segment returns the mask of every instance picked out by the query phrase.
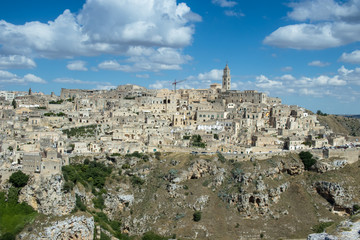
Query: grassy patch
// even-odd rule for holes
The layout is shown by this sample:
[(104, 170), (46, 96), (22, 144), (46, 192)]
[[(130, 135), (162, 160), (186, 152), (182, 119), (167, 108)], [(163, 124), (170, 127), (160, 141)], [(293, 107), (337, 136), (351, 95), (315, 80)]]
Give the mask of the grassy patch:
[(11, 235), (15, 235), (19, 233), (23, 229), (25, 225), (29, 223), (37, 216), (37, 212), (30, 206), (25, 203), (19, 203), (14, 199), (10, 199), (7, 201), (5, 201), (5, 193), (1, 192), (0, 195), (0, 232), (2, 237), (4, 234)]
[(324, 232), (326, 228), (331, 227), (329, 226), (333, 225), (334, 222), (324, 222), (320, 223), (312, 227), (312, 230), (316, 233), (320, 233)]

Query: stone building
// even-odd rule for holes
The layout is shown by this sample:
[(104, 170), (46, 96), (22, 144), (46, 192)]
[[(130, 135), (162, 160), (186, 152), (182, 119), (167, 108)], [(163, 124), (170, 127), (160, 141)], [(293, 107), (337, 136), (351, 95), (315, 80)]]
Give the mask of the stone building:
[(222, 86), (222, 90), (225, 91), (226, 91), (230, 90), (231, 86), (231, 79), (230, 70), (228, 66), (228, 65), (227, 63), (223, 71)]

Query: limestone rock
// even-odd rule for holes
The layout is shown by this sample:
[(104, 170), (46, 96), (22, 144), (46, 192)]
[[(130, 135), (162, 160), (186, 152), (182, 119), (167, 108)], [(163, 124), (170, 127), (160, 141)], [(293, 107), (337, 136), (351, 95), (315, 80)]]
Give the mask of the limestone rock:
[(314, 183), (314, 185), (318, 193), (330, 203), (334, 208), (334, 210), (341, 211), (345, 211), (349, 213), (351, 212), (352, 206), (352, 197), (340, 184), (323, 181), (319, 181)]
[(32, 178), (28, 184), (21, 190), (19, 197), (19, 201), (27, 203), (40, 213), (47, 215), (55, 215), (60, 216), (69, 214), (73, 210), (75, 206), (76, 198), (74, 193), (64, 193), (62, 189), (64, 182), (62, 175), (58, 174), (45, 177), (41, 176), (38, 178)]
[(326, 233), (316, 233), (314, 234), (310, 234), (307, 239), (308, 240), (338, 240), (338, 238), (332, 235), (330, 235)]
[(198, 179), (202, 177), (206, 174), (209, 174), (213, 169), (213, 165), (209, 162), (202, 159), (198, 159), (200, 160), (197, 160), (192, 164), (188, 170), (189, 171), (188, 178), (189, 179)]
[(111, 220), (114, 220), (115, 216), (124, 211), (134, 203), (134, 195), (126, 193), (108, 193), (103, 195), (104, 197), (104, 203), (105, 207), (104, 211), (108, 216)]
[[(39, 223), (33, 231), (29, 232), (24, 231), (18, 235), (18, 239), (25, 240), (43, 240), (47, 239), (58, 240), (66, 239), (81, 240), (92, 240), (94, 236), (94, 220), (92, 216), (86, 215), (73, 215), (61, 220), (46, 222), (46, 223)], [(46, 226), (42, 225), (46, 224)]]

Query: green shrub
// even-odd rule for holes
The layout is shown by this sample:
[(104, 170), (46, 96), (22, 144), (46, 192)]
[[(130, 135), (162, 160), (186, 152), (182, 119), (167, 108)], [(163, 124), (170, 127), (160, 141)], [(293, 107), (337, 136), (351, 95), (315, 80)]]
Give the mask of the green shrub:
[(227, 162), (226, 161), (226, 158), (219, 152), (217, 153), (218, 159), (219, 161), (223, 163)]
[(202, 143), (202, 139), (200, 135), (192, 135), (192, 136), (190, 140), (191, 147), (192, 146), (201, 148), (205, 148), (206, 146), (206, 145), (203, 141)]
[(130, 165), (125, 163), (125, 164), (122, 165), (122, 169), (130, 169)]
[(199, 222), (200, 221), (202, 216), (202, 212), (198, 211), (194, 212), (193, 216), (193, 220), (196, 222)]
[(360, 210), (360, 206), (358, 204), (354, 204), (356, 205), (353, 205), (353, 211), (354, 213), (359, 211)]
[(131, 178), (131, 182), (134, 186), (138, 185), (139, 186), (144, 184), (145, 182), (146, 181), (137, 176), (132, 176)]
[(101, 194), (99, 195), (95, 198), (92, 200), (94, 204), (94, 207), (102, 210), (105, 206), (104, 204), (104, 200)]
[(155, 158), (158, 160), (160, 160), (161, 156), (161, 153), (159, 152), (155, 152)]
[(305, 170), (310, 170), (312, 166), (316, 164), (316, 159), (314, 159), (312, 154), (309, 152), (305, 152), (303, 151), (299, 153), (299, 156), (302, 161), (304, 165)]
[(18, 188), (24, 187), (27, 183), (29, 179), (29, 176), (25, 174), (21, 171), (18, 171), (14, 173), (10, 176), (9, 182), (13, 184), (13, 186), (17, 187)]
[(312, 226), (312, 230), (316, 233), (320, 233), (324, 232), (327, 227), (331, 226), (334, 222), (324, 222), (320, 223), (316, 225), (313, 228)]
[(141, 239), (144, 240), (168, 240), (168, 238), (164, 237), (163, 237), (152, 232), (148, 232), (146, 233), (145, 233)]
[(76, 194), (76, 209), (80, 209), (78, 210), (85, 212), (87, 208), (86, 207), (86, 206), (82, 201), (79, 195)]

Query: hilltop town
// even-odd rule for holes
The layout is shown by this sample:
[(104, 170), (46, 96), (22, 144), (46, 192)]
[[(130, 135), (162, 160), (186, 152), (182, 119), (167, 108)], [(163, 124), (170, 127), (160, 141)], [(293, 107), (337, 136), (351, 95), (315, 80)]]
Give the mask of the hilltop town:
[[(223, 72), (222, 84), (211, 84), (208, 89), (167, 89), (154, 90), (134, 85), (123, 85), (111, 90), (62, 89), (60, 96), (31, 92), (0, 92), (0, 189), (0, 205), (5, 213), (2, 219), (2, 238), (6, 233), (24, 239), (74, 239), (126, 239), (154, 234), (192, 239), (249, 239), (265, 238), (270, 239), (303, 237), (313, 232), (321, 232), (327, 227), (340, 225), (332, 234), (357, 236), (358, 223), (350, 219), (348, 231), (342, 231), (340, 222), (350, 215), (359, 214), (358, 162), (360, 150), (357, 137), (339, 134), (340, 126), (333, 132), (331, 120), (298, 106), (283, 105), (281, 100), (253, 90), (231, 90), (231, 79), (230, 70), (227, 64)], [(14, 209), (19, 209), (19, 217), (25, 221), (14, 230), (11, 224)], [(321, 125), (319, 119), (327, 124)]]
[[(266, 94), (252, 90), (231, 90), (231, 77), (228, 65), (223, 70), (222, 85), (214, 83), (207, 89), (177, 89), (172, 90), (164, 89), (156, 90), (129, 84), (119, 86), (115, 89), (103, 90), (61, 89), (61, 96), (30, 92), (0, 92), (0, 127), (1, 133), (0, 148), (1, 170), (4, 176), (9, 172), (19, 169), (27, 173), (51, 174), (60, 172), (62, 166), (69, 164), (69, 157), (78, 155), (125, 154), (136, 152), (142, 153), (161, 152), (186, 152), (194, 154), (212, 154), (219, 152), (239, 159), (248, 160), (254, 155), (267, 157), (274, 154), (279, 154), (289, 151), (308, 149), (321, 149), (313, 152), (320, 157), (329, 156), (332, 147), (351, 145), (352, 141), (347, 141), (346, 136), (339, 136), (319, 124), (316, 115), (302, 107), (284, 105), (279, 98), (270, 97)], [(321, 148), (327, 148), (326, 152)]]

